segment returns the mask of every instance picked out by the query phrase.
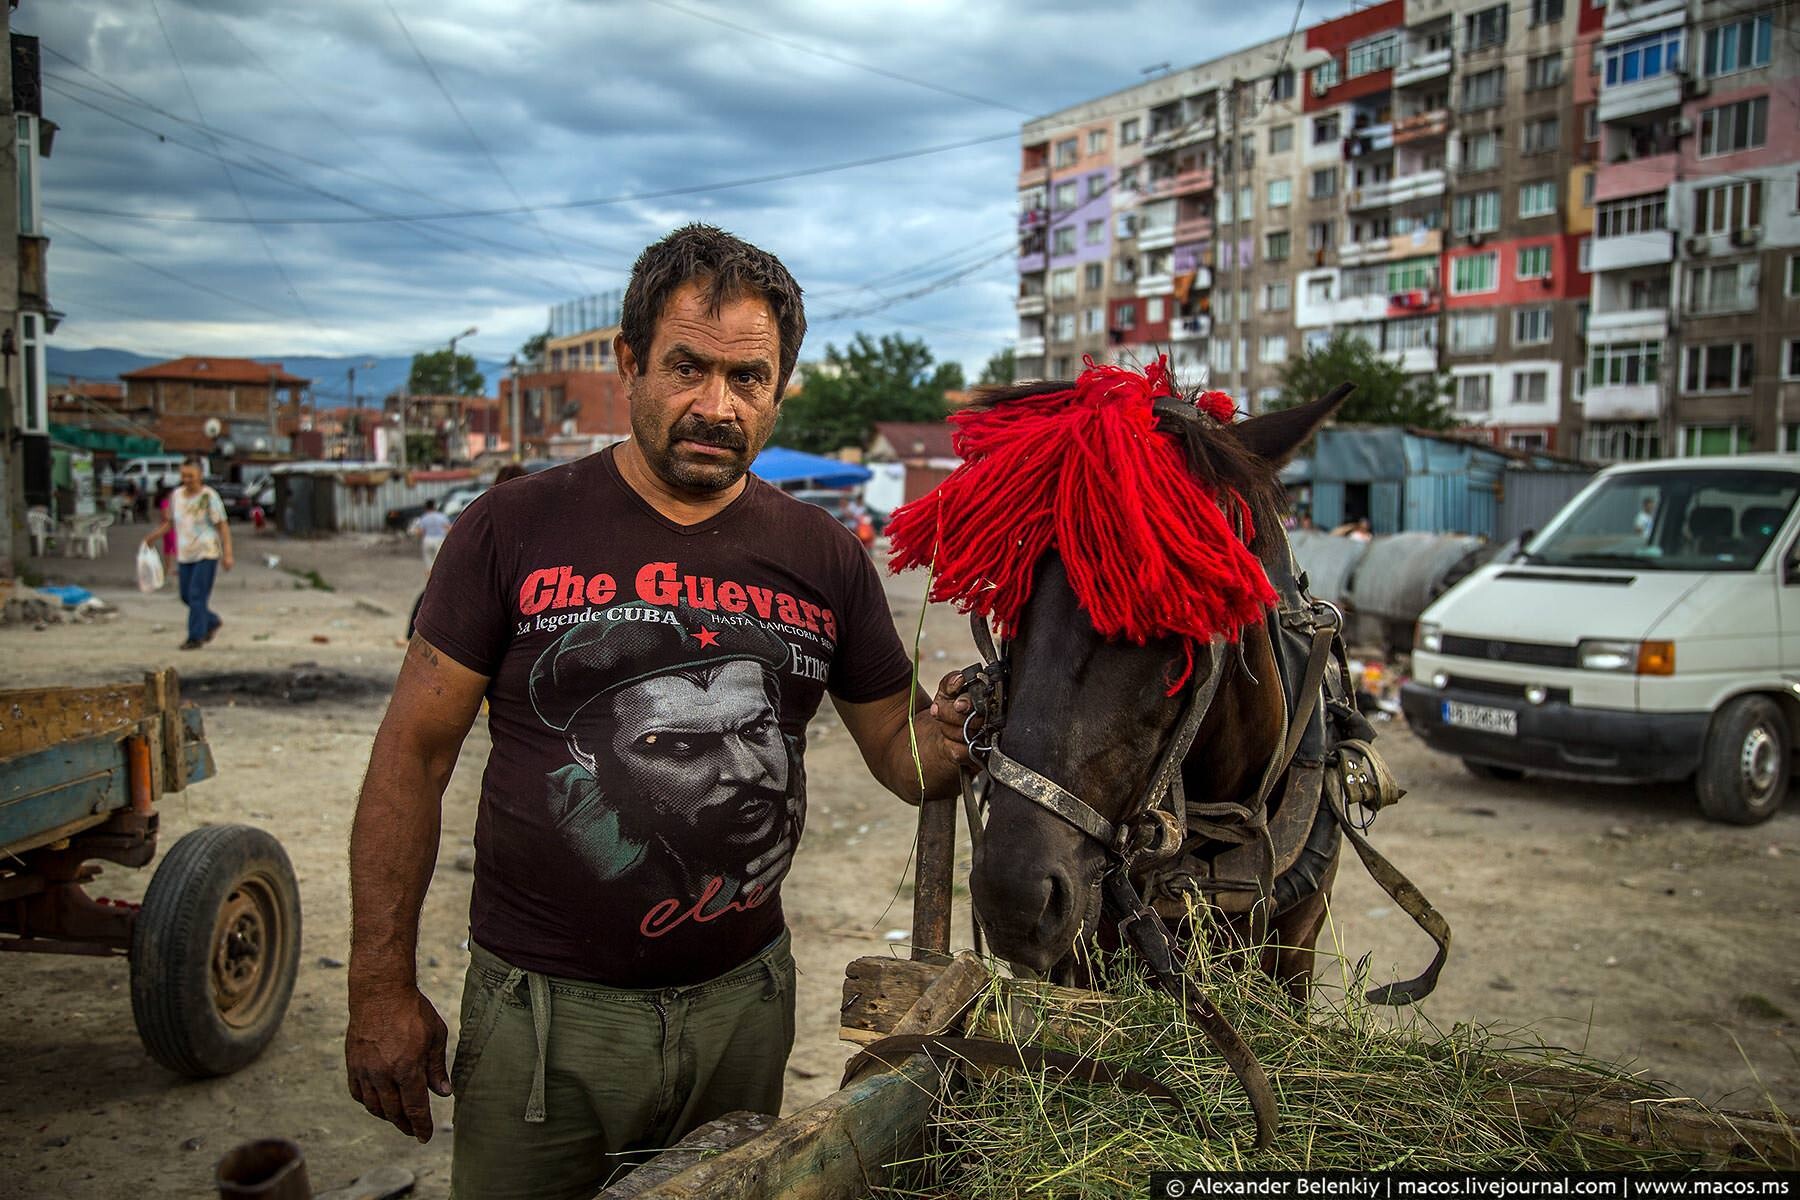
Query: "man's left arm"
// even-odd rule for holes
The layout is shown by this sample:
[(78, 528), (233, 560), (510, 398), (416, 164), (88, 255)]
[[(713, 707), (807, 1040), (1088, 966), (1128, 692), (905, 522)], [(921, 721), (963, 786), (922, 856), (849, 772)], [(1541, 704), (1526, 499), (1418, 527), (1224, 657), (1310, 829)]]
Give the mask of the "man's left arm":
[(221, 550), (221, 565), (224, 570), (230, 571), (235, 563), (228, 517), (221, 498), (214, 492), (211, 498), (213, 512), (220, 538)]
[(960, 770), (974, 767), (962, 734), (971, 701), (962, 692), (961, 672), (952, 672), (940, 682), (936, 695), (928, 700), (922, 689), (910, 686), (889, 696), (863, 703), (853, 703), (834, 696), (833, 703), (872, 773), (882, 785), (909, 804), (956, 795)]

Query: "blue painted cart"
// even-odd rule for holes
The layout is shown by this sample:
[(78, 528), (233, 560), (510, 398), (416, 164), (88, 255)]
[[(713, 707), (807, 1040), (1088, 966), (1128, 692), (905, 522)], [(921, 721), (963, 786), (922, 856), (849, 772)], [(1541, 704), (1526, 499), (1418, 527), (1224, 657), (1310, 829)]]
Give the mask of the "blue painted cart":
[(156, 858), (159, 798), (216, 773), (198, 707), (180, 702), (177, 674), (166, 670), (144, 676), (142, 683), (0, 692), (0, 951), (116, 956), (129, 959), (133, 1015), (142, 1041), (152, 1056), (174, 1071), (194, 1077), (227, 1074), (255, 1059), (277, 1032), (295, 984), (300, 940), (300, 905), (293, 867), (276, 839), (260, 829), (239, 825), (203, 826), (176, 841), (155, 871), (141, 903), (96, 898), (87, 891), (105, 861), (136, 868)]

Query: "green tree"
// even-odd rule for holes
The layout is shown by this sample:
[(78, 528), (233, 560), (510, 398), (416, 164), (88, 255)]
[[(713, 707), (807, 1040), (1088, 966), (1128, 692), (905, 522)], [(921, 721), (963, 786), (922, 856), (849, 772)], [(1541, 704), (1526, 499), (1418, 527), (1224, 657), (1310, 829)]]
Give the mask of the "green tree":
[(476, 396), (484, 394), (486, 377), (478, 370), (475, 357), (465, 354), (457, 354), (452, 364), (450, 349), (446, 349), (413, 355), (408, 387), (412, 395), (453, 395)]
[(1446, 405), (1446, 385), (1441, 379), (1415, 380), (1362, 341), (1338, 331), (1327, 344), (1289, 362), (1282, 372), (1282, 398), (1276, 407), (1286, 407), (1318, 398), (1342, 382), (1351, 382), (1357, 389), (1338, 411), (1336, 420), (1350, 424), (1400, 425), (1439, 430), (1454, 428), (1458, 423)]
[(827, 345), (823, 365), (809, 374), (803, 391), (785, 401), (777, 440), (783, 445), (815, 453), (829, 453), (846, 447), (867, 445), (876, 421), (928, 421), (940, 419), (946, 414), (945, 391), (963, 388), (965, 379), (959, 363), (935, 364), (927, 344), (897, 335), (883, 335), (878, 342), (859, 332), (843, 350)]
[(1016, 380), (1016, 358), (1014, 348), (1008, 347), (992, 355), (984, 366), (977, 381), (978, 385), (1009, 385)]
[(522, 362), (534, 368), (540, 368), (545, 356), (547, 342), (550, 335), (548, 329), (530, 337), (520, 347), (518, 356)]

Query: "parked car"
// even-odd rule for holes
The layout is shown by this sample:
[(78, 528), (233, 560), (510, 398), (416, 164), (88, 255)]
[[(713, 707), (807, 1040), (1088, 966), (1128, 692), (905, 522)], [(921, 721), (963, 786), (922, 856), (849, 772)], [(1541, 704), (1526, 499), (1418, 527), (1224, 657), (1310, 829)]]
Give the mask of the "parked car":
[(1402, 688), (1402, 706), (1413, 729), (1434, 749), (1459, 756), (1478, 777), (1515, 778), (1526, 772), (1616, 782), (1693, 779), (1702, 813), (1714, 819), (1747, 825), (1769, 819), (1785, 802), (1800, 710), (1800, 576), (1800, 455), (1759, 454), (1724, 460), (1679, 459), (1610, 467), (1568, 503), (1515, 559), (1484, 565), (1424, 610), (1416, 632), (1412, 681)]
[(452, 522), (466, 507), (487, 490), (487, 485), (473, 485), (456, 489), (444, 496), (439, 508)]
[[(159, 488), (177, 486), (180, 481), (180, 469), (188, 456), (175, 454), (137, 457), (127, 461), (115, 476), (114, 489), (120, 491), (127, 482), (135, 486), (139, 493), (153, 496)], [(207, 472), (207, 459), (200, 458), (203, 475)]]
[(228, 519), (247, 520), (256, 504), (256, 495), (253, 489), (241, 483), (226, 481), (216, 481), (208, 480), (208, 484), (217, 492), (225, 508)]

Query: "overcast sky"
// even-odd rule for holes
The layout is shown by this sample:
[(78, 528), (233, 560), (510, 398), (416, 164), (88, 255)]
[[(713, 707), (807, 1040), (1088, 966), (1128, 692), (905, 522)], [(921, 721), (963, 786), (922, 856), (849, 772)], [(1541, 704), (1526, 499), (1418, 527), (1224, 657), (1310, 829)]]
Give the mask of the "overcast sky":
[[(54, 341), (69, 348), (112, 346), (150, 354), (393, 354), (431, 348), (472, 324), (481, 332), (463, 345), (502, 360), (543, 324), (549, 304), (622, 285), (637, 250), (690, 219), (714, 222), (780, 255), (808, 293), (808, 359), (859, 331), (908, 333), (974, 370), (1015, 335), (1011, 244), (1020, 122), (1135, 82), (1163, 59), (1183, 66), (1286, 31), (1294, 13), (1287, 5), (1159, 0), (758, 0), (393, 0), (90, 0), (23, 0), (12, 27), (42, 38), (46, 115), (62, 128), (43, 176), (54, 304), (68, 314)], [(976, 145), (871, 165), (683, 195), (654, 194), (987, 139)], [(534, 212), (426, 221), (370, 219), (526, 207)], [(1313, 0), (1302, 19), (1310, 23), (1348, 10), (1347, 0)], [(894, 298), (942, 282), (947, 285), (895, 304)]]

